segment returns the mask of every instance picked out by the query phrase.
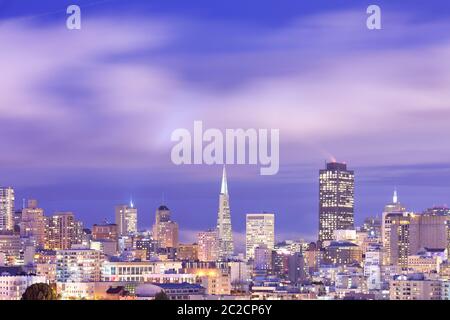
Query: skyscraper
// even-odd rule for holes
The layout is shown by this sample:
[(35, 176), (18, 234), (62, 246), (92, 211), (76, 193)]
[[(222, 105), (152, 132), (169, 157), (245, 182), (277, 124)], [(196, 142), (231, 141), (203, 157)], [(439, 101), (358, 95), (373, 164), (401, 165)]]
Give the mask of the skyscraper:
[(218, 258), (221, 260), (225, 260), (233, 256), (234, 252), (234, 248), (232, 231), (231, 216), (229, 202), (229, 197), (227, 183), (226, 170), (224, 165), (223, 170), (222, 181), (221, 186), (221, 190), (219, 198), (219, 207), (217, 225), (218, 247)]
[(26, 237), (33, 237), (36, 243), (39, 247), (45, 247), (45, 222), (44, 211), (42, 208), (38, 208), (37, 200), (28, 200), (28, 204), (26, 208), (23, 208), (21, 220), (20, 225), (20, 230), (21, 236)]
[(130, 205), (119, 205), (115, 207), (115, 221), (117, 225), (118, 231), (119, 236), (123, 236), (133, 234), (137, 232), (137, 208), (135, 208), (133, 202), (130, 202)]
[(158, 241), (160, 248), (178, 248), (178, 235), (179, 231), (178, 224), (171, 220), (171, 213), (168, 207), (162, 204), (157, 210), (155, 216), (155, 223), (153, 226), (153, 239)]
[(354, 172), (347, 169), (346, 164), (342, 163), (332, 162), (326, 164), (326, 169), (320, 170), (319, 179), (319, 241), (334, 240), (334, 230), (354, 229)]
[(75, 244), (81, 244), (82, 240), (82, 234), (83, 226), (81, 221), (76, 221), (73, 212), (58, 212), (52, 216), (47, 219), (46, 242), (45, 248), (53, 250), (63, 250), (70, 249)]
[(382, 219), (382, 226), (381, 230), (382, 234), (382, 242), (384, 254), (383, 255), (383, 265), (391, 265), (391, 225), (393, 220), (408, 215), (405, 207), (400, 203), (398, 197), (396, 189), (393, 195), (392, 203), (387, 204), (383, 210)]
[(12, 231), (14, 227), (13, 214), (14, 216), (14, 202), (15, 198), (14, 193), (14, 189), (10, 187), (0, 188), (0, 231)]
[(246, 259), (253, 259), (255, 255), (255, 249), (261, 245), (265, 246), (270, 250), (274, 250), (274, 227), (275, 219), (274, 214), (270, 213), (262, 213), (258, 214), (246, 214)]

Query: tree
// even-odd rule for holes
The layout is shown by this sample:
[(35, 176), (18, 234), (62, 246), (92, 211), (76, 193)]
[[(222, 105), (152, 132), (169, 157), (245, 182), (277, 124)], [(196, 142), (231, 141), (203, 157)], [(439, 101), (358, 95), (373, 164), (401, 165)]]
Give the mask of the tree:
[(164, 291), (161, 291), (155, 295), (155, 299), (153, 300), (170, 300), (168, 296)]
[(57, 300), (57, 297), (55, 291), (48, 284), (42, 283), (37, 283), (28, 287), (25, 291), (22, 296), (22, 300)]

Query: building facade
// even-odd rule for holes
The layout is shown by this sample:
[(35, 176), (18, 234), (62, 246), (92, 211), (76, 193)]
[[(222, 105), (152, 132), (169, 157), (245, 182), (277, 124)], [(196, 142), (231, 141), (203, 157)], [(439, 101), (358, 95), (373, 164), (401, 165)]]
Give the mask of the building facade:
[(320, 170), (319, 179), (319, 242), (334, 240), (334, 234), (335, 230), (350, 229), (354, 229), (354, 172), (347, 169), (346, 164), (334, 162), (326, 163), (326, 169)]

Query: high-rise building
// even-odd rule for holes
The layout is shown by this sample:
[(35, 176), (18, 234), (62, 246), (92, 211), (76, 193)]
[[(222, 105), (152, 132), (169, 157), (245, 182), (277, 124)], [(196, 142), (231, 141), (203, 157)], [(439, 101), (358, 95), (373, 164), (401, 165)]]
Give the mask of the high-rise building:
[(205, 262), (214, 261), (218, 260), (218, 251), (217, 230), (209, 230), (204, 232), (199, 232), (197, 236), (198, 248), (198, 259)]
[(220, 260), (226, 260), (234, 255), (234, 247), (232, 230), (231, 215), (230, 210), (228, 188), (227, 183), (226, 170), (224, 165), (223, 170), (222, 181), (221, 186), (221, 190), (219, 198), (219, 206), (217, 224), (218, 248), (218, 256)]
[(82, 240), (83, 228), (83, 224), (79, 221), (75, 220), (75, 215), (71, 212), (58, 212), (52, 216), (47, 219), (46, 234), (46, 244), (44, 248), (54, 250), (63, 250), (70, 249), (75, 244), (81, 244)]
[(405, 215), (403, 216), (392, 216), (390, 223), (390, 230), (389, 253), (390, 253), (389, 262), (391, 264), (397, 265), (403, 268), (407, 268), (408, 257), (411, 253), (410, 248), (410, 227), (411, 219), (409, 215)]
[(38, 208), (37, 200), (28, 200), (27, 207), (22, 209), (22, 216), (20, 224), (20, 232), (22, 237), (29, 237), (33, 238), (37, 246), (43, 248), (45, 245), (45, 222), (44, 211), (42, 208)]
[(123, 204), (115, 207), (115, 221), (118, 228), (118, 232), (119, 236), (125, 236), (135, 234), (137, 231), (137, 208), (135, 208), (133, 202), (130, 202), (130, 205)]
[(334, 230), (354, 229), (354, 172), (347, 169), (346, 164), (334, 162), (326, 163), (326, 169), (320, 170), (319, 179), (319, 242), (334, 240)]
[(256, 247), (263, 245), (267, 246), (268, 249), (273, 250), (275, 244), (274, 231), (275, 219), (275, 215), (271, 213), (258, 213), (254, 214), (246, 214), (246, 256), (247, 260), (254, 258), (254, 252)]
[(390, 249), (391, 241), (391, 224), (393, 219), (404, 216), (407, 216), (408, 214), (405, 207), (399, 202), (398, 197), (396, 189), (393, 196), (392, 203), (387, 204), (383, 210), (382, 219), (382, 225), (381, 229), (382, 237), (382, 242), (384, 254), (383, 255), (383, 265), (390, 265), (391, 263), (390, 258), (391, 260), (391, 247)]
[(168, 207), (162, 204), (157, 210), (155, 216), (155, 223), (153, 226), (153, 239), (159, 242), (159, 248), (177, 248), (179, 239), (178, 238), (179, 229), (177, 223), (171, 220), (171, 213)]
[(14, 212), (14, 202), (15, 198), (14, 193), (14, 189), (10, 187), (0, 188), (0, 231), (12, 231), (14, 228), (14, 218), (13, 220)]

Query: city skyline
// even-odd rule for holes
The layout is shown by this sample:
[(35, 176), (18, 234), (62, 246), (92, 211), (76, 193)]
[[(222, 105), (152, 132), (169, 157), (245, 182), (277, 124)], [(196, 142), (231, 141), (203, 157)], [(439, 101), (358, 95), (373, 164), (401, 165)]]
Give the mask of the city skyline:
[[(133, 210), (138, 211), (136, 224), (139, 231), (151, 231), (155, 228), (153, 222), (158, 213), (162, 209), (173, 212), (172, 207), (162, 196), (160, 201), (156, 208), (159, 208), (154, 215), (155, 207), (151, 212), (144, 211), (135, 205), (134, 197), (130, 195), (130, 204), (112, 204), (112, 213), (101, 219), (94, 218), (92, 223), (85, 221), (76, 211), (59, 208), (55, 211), (49, 211), (43, 206), (39, 207), (43, 209), (46, 216), (52, 216), (59, 213), (70, 212), (74, 214), (74, 218), (84, 223), (84, 227), (90, 229), (94, 225), (106, 222), (111, 223), (117, 223), (118, 212), (118, 208), (124, 208), (124, 210)], [(236, 218), (232, 219), (233, 243), (236, 248), (235, 253), (245, 253), (246, 241), (246, 217), (252, 212), (259, 212), (263, 214), (270, 211), (263, 208), (249, 210), (244, 213), (243, 222)], [(299, 232), (286, 233), (277, 225), (275, 232), (275, 241), (279, 243), (286, 240), (304, 240), (314, 242), (319, 239), (319, 229), (318, 229), (320, 213), (319, 198), (320, 191), (318, 183), (317, 186), (317, 224), (308, 237)], [(373, 217), (382, 218), (387, 206), (397, 205), (397, 201), (399, 201), (398, 188), (391, 189), (391, 196), (382, 204), (380, 202), (380, 211), (370, 215), (359, 216), (356, 211), (354, 227), (361, 227), (366, 217)], [(189, 243), (196, 242), (198, 233), (207, 231), (217, 224), (214, 222), (206, 227), (193, 230), (189, 229), (189, 225), (180, 225), (179, 230), (179, 238), (180, 243)], [(220, 184), (217, 180), (216, 184), (220, 190), (219, 195), (219, 204), (224, 200), (220, 197), (228, 196), (228, 181), (225, 166), (221, 166)], [(434, 204), (418, 210), (414, 210), (409, 207), (402, 209), (406, 212), (412, 212), (421, 213), (430, 208), (442, 206), (446, 207), (446, 205), (436, 205)], [(26, 200), (32, 200), (36, 197), (32, 197), (20, 199), (15, 195), (15, 209), (20, 210), (23, 208), (17, 204), (25, 204)], [(329, 169), (336, 165), (339, 169), (347, 168), (347, 164), (341, 164), (334, 162), (328, 162), (325, 167)], [(326, 170), (319, 168), (316, 173), (318, 181), (322, 175)], [(212, 221), (218, 215), (204, 216), (206, 221)], [(272, 210), (273, 214), (278, 222), (280, 215), (277, 210)], [(243, 223), (245, 229), (236, 231), (235, 226)], [(231, 212), (240, 211), (239, 208), (234, 208), (232, 200), (229, 205), (231, 205)], [(150, 220), (149, 225), (142, 224), (141, 220)], [(177, 223), (179, 223), (178, 215), (175, 213), (174, 218)], [(37, 199), (40, 205), (42, 199)], [(353, 227), (352, 223), (347, 229)], [(352, 179), (354, 174), (351, 169)], [(359, 176), (356, 172), (355, 177)], [(217, 201), (217, 192), (216, 197), (215, 201)]]

